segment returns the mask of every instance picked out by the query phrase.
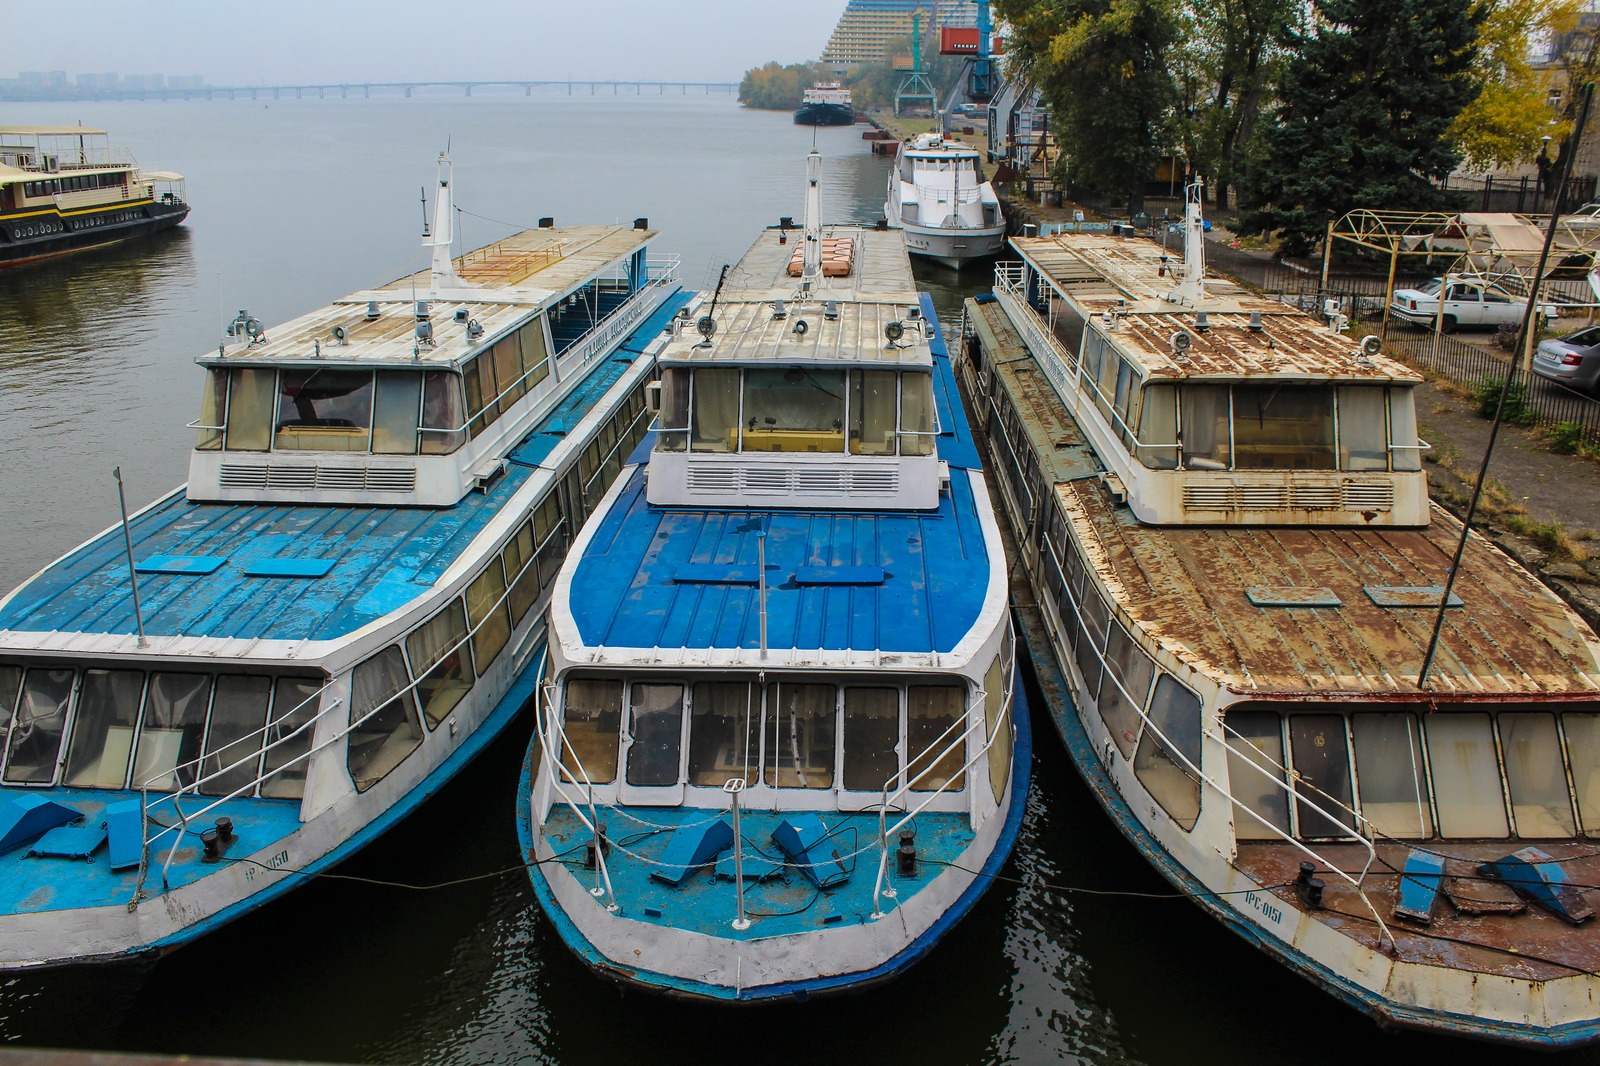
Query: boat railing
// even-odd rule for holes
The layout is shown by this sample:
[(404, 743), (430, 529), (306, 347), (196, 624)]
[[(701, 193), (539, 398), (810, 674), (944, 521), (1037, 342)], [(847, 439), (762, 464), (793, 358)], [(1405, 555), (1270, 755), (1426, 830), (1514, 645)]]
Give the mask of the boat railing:
[(966, 186), (956, 186), (938, 185), (919, 182), (913, 186), (919, 203), (942, 202), (946, 203), (967, 204), (979, 202), (980, 192), (978, 185)]
[[(557, 713), (554, 705), (555, 683), (544, 678), (547, 657), (540, 662), (535, 685), (535, 733), (539, 740), (543, 763), (548, 769), (547, 779), (551, 789), (590, 833), (597, 882), (590, 891), (596, 898), (603, 899), (607, 910), (615, 913), (618, 909), (606, 859), (607, 846), (600, 824), (594, 796), (594, 786), (581, 759), (564, 730), (564, 716)], [(530, 804), (529, 821), (538, 826), (542, 820), (539, 806), (531, 795), (524, 799)], [(583, 793), (575, 798), (568, 790), (567, 785)], [(583, 813), (586, 799), (588, 814)], [(571, 767), (566, 763), (570, 755)]]
[[(1339, 865), (1233, 798), (1232, 791), (1207, 773), (1170, 739), (1144, 708), (1144, 694), (1135, 694), (1125, 686), (1112, 662), (1090, 640), (1089, 646), (1099, 661), (1103, 687), (1107, 681), (1115, 686), (1126, 706), (1133, 709), (1143, 725), (1143, 734), (1154, 734), (1165, 755), (1181, 766), (1191, 778), (1229, 800), (1230, 806), (1242, 807), (1271, 831), (1276, 836), (1350, 885), (1368, 909), (1383, 938), (1394, 944), (1393, 936), (1364, 889), (1365, 877), (1376, 860), (1375, 846), (1370, 839), (1352, 831), (1349, 838), (1364, 848), (1368, 855), (1359, 875), (1352, 876)], [(1286, 791), (1300, 804), (1334, 823), (1340, 820), (1309, 797), (1303, 797), (1285, 781), (1279, 781), (1257, 765), (1258, 770)], [(1081, 613), (1076, 597), (1068, 586), (1065, 591), (1073, 603), (1074, 611)], [(1226, 751), (1243, 755), (1223, 738), (1221, 743)], [(1224, 721), (1223, 730), (1229, 730)]]
[[(442, 651), (433, 664), (408, 683), (374, 702), (374, 706), (359, 718), (330, 733), (321, 743), (307, 744), (306, 749), (267, 771), (265, 753), (289, 744), (309, 730), (313, 736), (317, 724), (346, 705), (342, 699), (334, 699), (297, 727), (266, 743), (269, 734), (308, 706), (317, 704), (338, 679), (332, 677), (301, 702), (260, 727), (190, 761), (163, 770), (136, 784), (141, 794), (141, 825), (143, 844), (132, 906), (142, 897), (150, 849), (168, 833), (174, 836), (162, 865), (162, 885), (167, 889), (169, 869), (191, 825), (233, 799), (253, 796), (269, 780), (310, 761), (315, 755), (337, 744), (406, 695), (417, 701), (417, 690), (430, 675), (434, 665), (460, 653), (497, 614), (514, 590), (516, 578), (507, 578), (505, 590), (477, 624), (468, 629), (459, 641)], [(213, 797), (199, 810), (186, 812), (179, 801), (186, 795), (201, 796), (201, 787), (254, 764), (257, 768), (254, 778), (224, 795)], [(241, 758), (208, 773), (202, 772), (205, 760), (251, 741)], [(157, 831), (151, 834), (152, 812), (169, 803), (179, 822), (175, 826), (156, 823)], [(169, 792), (158, 783), (183, 780), (187, 776), (188, 782)], [(151, 790), (164, 793), (151, 802)], [(536, 559), (526, 565), (537, 565)]]
[[(895, 899), (897, 893), (892, 883), (886, 885), (891, 838), (895, 837), (936, 799), (952, 790), (952, 783), (961, 782), (964, 788), (976, 766), (985, 759), (1003, 730), (1010, 731), (1017, 670), (1013, 666), (1006, 674), (1002, 710), (993, 723), (988, 723), (984, 711), (988, 692), (980, 687), (966, 707), (963, 716), (952, 723), (916, 757), (926, 763), (918, 773), (901, 781), (899, 772), (886, 781), (880, 795), (878, 844), (879, 860), (873, 894), (873, 919), (883, 918), (882, 899)], [(969, 749), (973, 732), (986, 729), (987, 734), (982, 744), (963, 764), (960, 773), (950, 775), (934, 789), (924, 791), (915, 789), (915, 785), (926, 777), (952, 753)], [(901, 809), (914, 790), (922, 797), (916, 805), (906, 809), (892, 826), (887, 823), (890, 809)], [(932, 755), (937, 745), (948, 740), (943, 749)]]
[(675, 283), (680, 260), (677, 255), (646, 260), (646, 280), (631, 297), (603, 318), (596, 320), (589, 330), (575, 338), (565, 349), (556, 353), (557, 365), (564, 375), (575, 365), (584, 364), (603, 349), (625, 329), (644, 316), (646, 306), (655, 304), (659, 296), (651, 290)]
[(1019, 331), (1063, 400), (1067, 399), (1074, 390), (1075, 358), (1052, 333), (1042, 328), (1026, 301), (1022, 263), (997, 263), (994, 290), (997, 298), (1008, 314), (1008, 318)]

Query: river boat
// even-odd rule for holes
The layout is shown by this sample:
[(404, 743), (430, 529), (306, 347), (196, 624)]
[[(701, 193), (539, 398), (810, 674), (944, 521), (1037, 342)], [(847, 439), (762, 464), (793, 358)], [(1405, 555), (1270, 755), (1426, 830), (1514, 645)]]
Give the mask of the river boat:
[(142, 170), (128, 151), (111, 147), (106, 131), (76, 126), (0, 126), (0, 267), (20, 264), (79, 250), (97, 247), (175, 227), (189, 214), (181, 174)]
[(563, 940), (590, 968), (618, 982), (680, 997), (727, 1003), (802, 998), (888, 979), (925, 954), (979, 898), (1010, 853), (1022, 816), (1031, 753), (1024, 693), (1017, 680), (1001, 537), (930, 298), (918, 293), (898, 235), (870, 227), (820, 225), (820, 155), (810, 154), (804, 230), (768, 228), (730, 271), (694, 330), (685, 329), (660, 352), (660, 405), (652, 439), (640, 448), (577, 540), (555, 584), (550, 663), (537, 695), (537, 726), (524, 769), (520, 835), (537, 897)]
[(840, 126), (855, 124), (856, 118), (852, 105), (852, 93), (837, 82), (819, 82), (803, 92), (801, 105), (794, 113), (794, 124), (821, 126)]
[(55, 561), (0, 601), (0, 970), (156, 956), (255, 908), (338, 863), (403, 817), (459, 770), (526, 706), (545, 643), (545, 603), (569, 541), (649, 424), (643, 393), (665, 323), (691, 299), (675, 282), (676, 261), (647, 259), (648, 225), (535, 228), (452, 260), (450, 164), (442, 158), (428, 270), (346, 297), (273, 329), (241, 311), (216, 350), (197, 359), (206, 375), (187, 483)]
[(1175, 886), (1249, 942), (1379, 1023), (1543, 1048), (1593, 1043), (1600, 1034), (1600, 926), (1592, 919), (1600, 857), (1600, 640), (1553, 592), (1476, 532), (1467, 538), (1430, 663), (1430, 646), (1462, 524), (1428, 498), (1414, 406), (1420, 375), (1383, 355), (1378, 337), (1352, 340), (1335, 305), (1322, 321), (1205, 274), (1198, 185), (1189, 189), (1181, 275), (1161, 247), (1142, 238), (1087, 234), (1013, 238), (1020, 261), (998, 266), (993, 294), (968, 302), (963, 382), (977, 398), (1019, 568), (1034, 604), (1021, 623), (1057, 728), (1082, 776), (1130, 842)]
[(1007, 224), (991, 183), (982, 176), (980, 150), (934, 132), (916, 135), (902, 147), (888, 177), (885, 211), (889, 226), (902, 230), (908, 251), (956, 269), (971, 261), (996, 255), (1004, 246)]

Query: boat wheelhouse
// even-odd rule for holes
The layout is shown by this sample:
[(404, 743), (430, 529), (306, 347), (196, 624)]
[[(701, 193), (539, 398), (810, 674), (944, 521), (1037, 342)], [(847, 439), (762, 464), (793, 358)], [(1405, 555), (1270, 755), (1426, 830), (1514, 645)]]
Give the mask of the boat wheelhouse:
[(1037, 601), (1022, 623), (1057, 725), (1078, 768), (1127, 838), (1170, 880), (1237, 933), (1381, 1023), (1545, 1047), (1590, 1043), (1600, 1036), (1600, 931), (1590, 913), (1600, 868), (1600, 641), (1558, 597), (1478, 534), (1468, 537), (1430, 673), (1421, 679), (1461, 523), (1426, 500), (1413, 398), (1418, 375), (1383, 356), (1375, 339), (1351, 340), (1335, 307), (1327, 324), (1204, 275), (1198, 187), (1190, 190), (1183, 274), (1172, 272), (1162, 248), (1141, 239), (1081, 234), (1013, 240), (1021, 261), (999, 267), (993, 296), (969, 302), (964, 384), (977, 395), (1018, 557)]
[(76, 126), (0, 126), (0, 267), (7, 266), (112, 243), (174, 227), (184, 221), (190, 209), (184, 197), (182, 175), (141, 169), (128, 151), (111, 148), (106, 131)]
[(1004, 246), (1007, 223), (992, 185), (983, 177), (980, 150), (934, 133), (919, 134), (903, 145), (889, 174), (885, 212), (889, 226), (903, 230), (907, 250), (959, 270), (967, 261), (996, 255)]
[(1016, 676), (1003, 547), (930, 299), (916, 292), (902, 241), (886, 230), (820, 225), (819, 156), (812, 152), (806, 229), (796, 244), (781, 226), (761, 233), (692, 330), (685, 328), (659, 354), (661, 404), (651, 443), (638, 451), (567, 557), (551, 607), (551, 654), (524, 776), (520, 831), (536, 894), (569, 948), (603, 976), (670, 994), (730, 1003), (808, 996), (888, 978), (914, 962), (975, 903), (1007, 856), (1020, 825), (1030, 752), (1025, 703)]
[(648, 427), (645, 391), (665, 325), (692, 300), (675, 285), (675, 261), (647, 260), (648, 225), (540, 228), (451, 260), (449, 164), (442, 160), (430, 271), (349, 298), (270, 330), (242, 311), (218, 351), (198, 360), (208, 370), (189, 482), (51, 564), (0, 603), (0, 970), (159, 954), (255, 907), (346, 857), (415, 807), (489, 742), (527, 703), (545, 643), (545, 607), (566, 547)]

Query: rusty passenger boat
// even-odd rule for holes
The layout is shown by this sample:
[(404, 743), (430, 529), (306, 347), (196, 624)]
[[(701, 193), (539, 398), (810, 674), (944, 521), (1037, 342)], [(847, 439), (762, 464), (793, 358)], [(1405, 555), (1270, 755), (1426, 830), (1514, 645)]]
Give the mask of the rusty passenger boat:
[(999, 265), (993, 294), (967, 302), (962, 382), (974, 397), (1014, 544), (1014, 592), (1051, 714), (1080, 772), (1125, 835), (1163, 875), (1229, 928), (1379, 1023), (1545, 1048), (1592, 1044), (1600, 1035), (1600, 929), (1592, 914), (1600, 868), (1600, 641), (1547, 587), (1476, 533), (1470, 535), (1446, 605), (1431, 670), (1422, 674), (1462, 524), (1428, 499), (1413, 397), (1420, 375), (1383, 356), (1378, 339), (1351, 340), (1335, 307), (1319, 320), (1204, 273), (1198, 186), (1190, 189), (1181, 264), (1144, 239), (1085, 233), (1013, 239), (1017, 260)]

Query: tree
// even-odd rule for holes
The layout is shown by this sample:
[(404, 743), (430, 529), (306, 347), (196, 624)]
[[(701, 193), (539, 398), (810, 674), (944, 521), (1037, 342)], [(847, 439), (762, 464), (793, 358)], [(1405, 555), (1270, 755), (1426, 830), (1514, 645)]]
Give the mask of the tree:
[(1451, 135), (1460, 144), (1466, 164), (1480, 170), (1534, 161), (1545, 136), (1560, 137), (1565, 131), (1546, 103), (1546, 86), (1530, 60), (1533, 40), (1567, 35), (1577, 26), (1579, 0), (1482, 0), (1483, 20), (1478, 33), (1476, 59), (1468, 75), (1479, 87), (1479, 95), (1463, 109), (1452, 126)]
[(819, 79), (821, 69), (811, 64), (796, 64), (784, 66), (773, 61), (747, 71), (741, 81), (738, 98), (742, 105), (758, 109), (791, 110), (799, 107), (804, 90), (810, 87)]
[(1110, 195), (1126, 196), (1130, 213), (1142, 209), (1146, 184), (1168, 143), (1176, 86), (1168, 55), (1178, 26), (1178, 0), (996, 0), (995, 11), (1011, 25), (1011, 71), (1039, 89), (1054, 115), (1057, 142), (1066, 157), (1067, 175), (1074, 186)]
[(1207, 177), (1218, 207), (1227, 208), (1238, 174), (1240, 160), (1263, 104), (1270, 101), (1270, 87), (1282, 60), (1282, 44), (1290, 28), (1296, 0), (1189, 0), (1183, 11), (1176, 66), (1181, 105), (1176, 116), (1177, 139), (1194, 171)]
[(1276, 113), (1260, 127), (1251, 147), (1244, 183), (1242, 233), (1280, 232), (1282, 250), (1303, 255), (1324, 233), (1328, 220), (1358, 207), (1426, 211), (1448, 206), (1449, 198), (1434, 184), (1454, 170), (1461, 153), (1450, 135), (1453, 122), (1480, 91), (1469, 75), (1475, 60), (1478, 28), (1486, 13), (1462, 0), (1313, 0), (1308, 25), (1289, 33), (1290, 56), (1279, 83)]

